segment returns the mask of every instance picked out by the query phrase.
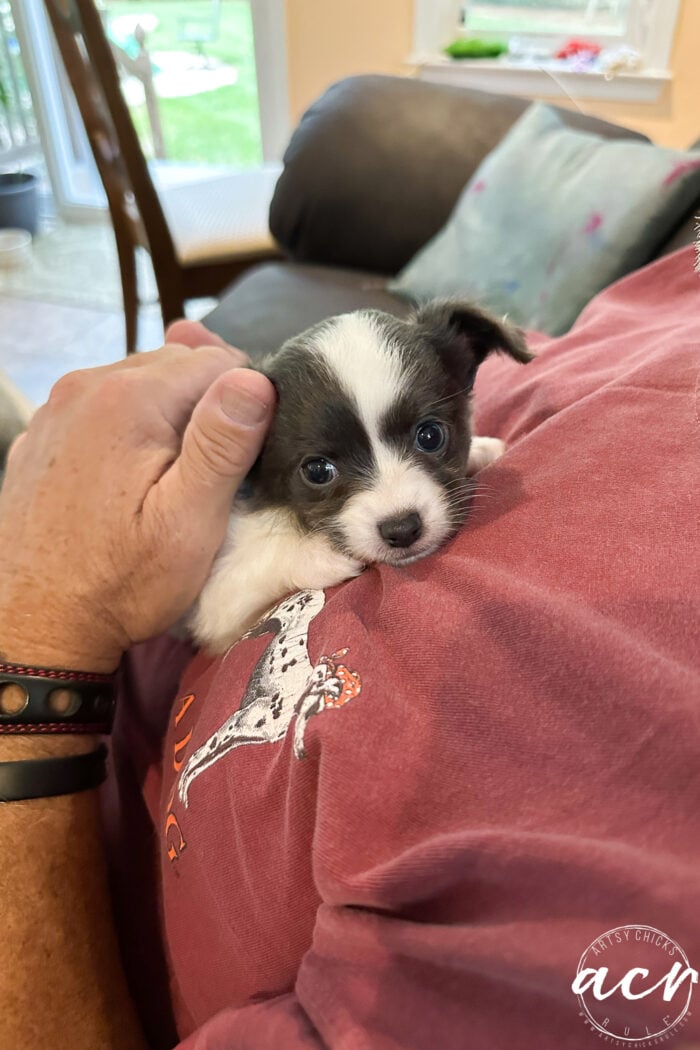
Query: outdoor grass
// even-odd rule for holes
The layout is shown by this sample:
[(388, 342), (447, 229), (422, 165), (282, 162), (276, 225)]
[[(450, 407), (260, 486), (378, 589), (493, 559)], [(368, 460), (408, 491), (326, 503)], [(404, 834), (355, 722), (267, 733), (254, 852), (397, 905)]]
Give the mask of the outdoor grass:
[[(468, 27), (473, 33), (501, 31), (505, 20), (509, 30), (503, 34), (505, 40), (511, 34), (536, 34), (546, 26), (547, 31), (565, 34), (585, 34), (593, 31), (593, 27), (588, 27), (585, 16), (588, 0), (537, 0), (538, 13), (533, 12), (530, 0), (472, 0), (466, 5)], [(610, 8), (603, 8), (595, 15), (595, 26), (616, 29), (624, 20), (624, 16), (615, 14)], [(542, 8), (546, 16), (546, 22), (542, 17)]]
[[(205, 55), (235, 67), (239, 73), (236, 84), (189, 97), (158, 100), (167, 159), (184, 163), (217, 164), (246, 167), (261, 163), (262, 159), (252, 24), (248, 0), (222, 0), (218, 39), (203, 45)], [(152, 14), (158, 18), (158, 27), (146, 37), (149, 52), (168, 51), (195, 51), (194, 46), (178, 38), (184, 23), (198, 22), (206, 29), (210, 18), (211, 0), (111, 0), (107, 9), (109, 19), (128, 14)], [(131, 108), (132, 116), (146, 153), (152, 155), (149, 125), (145, 105)]]

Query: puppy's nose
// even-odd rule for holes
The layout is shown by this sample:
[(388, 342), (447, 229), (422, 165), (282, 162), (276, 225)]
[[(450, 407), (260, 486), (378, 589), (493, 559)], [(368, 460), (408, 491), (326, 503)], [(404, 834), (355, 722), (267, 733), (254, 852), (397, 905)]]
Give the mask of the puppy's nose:
[(416, 512), (412, 512), (403, 516), (386, 519), (378, 524), (379, 531), (382, 537), (391, 547), (402, 548), (408, 548), (419, 539), (423, 531), (423, 525), (420, 515)]

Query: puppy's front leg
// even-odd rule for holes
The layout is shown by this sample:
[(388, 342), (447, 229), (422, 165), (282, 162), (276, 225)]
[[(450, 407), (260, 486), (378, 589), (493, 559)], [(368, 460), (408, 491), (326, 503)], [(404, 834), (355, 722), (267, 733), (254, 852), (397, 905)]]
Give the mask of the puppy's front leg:
[(471, 443), (467, 467), (467, 475), (471, 476), (499, 458), (504, 452), (506, 447), (504, 442), (499, 439), (489, 437), (473, 436)]
[(223, 652), (248, 631), (261, 616), (287, 594), (299, 590), (317, 590), (337, 585), (362, 571), (363, 565), (334, 550), (323, 535), (304, 533), (287, 510), (281, 509), (249, 512), (239, 507), (232, 513), (226, 540), (189, 619), (188, 628), (195, 640), (213, 653)]

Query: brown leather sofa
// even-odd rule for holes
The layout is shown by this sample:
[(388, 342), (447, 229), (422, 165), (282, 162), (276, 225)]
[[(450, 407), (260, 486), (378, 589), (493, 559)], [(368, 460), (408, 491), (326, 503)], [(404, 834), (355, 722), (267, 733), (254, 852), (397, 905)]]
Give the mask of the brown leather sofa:
[[(403, 316), (408, 310), (407, 303), (385, 290), (387, 277), (396, 273), (443, 226), (469, 177), (530, 103), (524, 99), (394, 77), (358, 76), (336, 83), (306, 112), (290, 141), (270, 211), (271, 231), (288, 256), (284, 261), (264, 264), (248, 271), (227, 290), (205, 324), (255, 357), (278, 347), (285, 339), (328, 316), (364, 307), (378, 308)], [(645, 138), (625, 128), (568, 109), (560, 111), (566, 123), (612, 138)], [(648, 260), (693, 240), (699, 200), (672, 236), (655, 248)]]

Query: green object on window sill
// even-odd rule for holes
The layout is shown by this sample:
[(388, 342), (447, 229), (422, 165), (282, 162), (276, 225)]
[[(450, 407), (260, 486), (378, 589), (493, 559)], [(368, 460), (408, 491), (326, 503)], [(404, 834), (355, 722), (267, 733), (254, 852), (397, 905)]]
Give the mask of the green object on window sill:
[(444, 53), (453, 58), (460, 59), (496, 58), (508, 51), (508, 44), (501, 42), (491, 42), (473, 38), (465, 39), (459, 38), (444, 49)]

